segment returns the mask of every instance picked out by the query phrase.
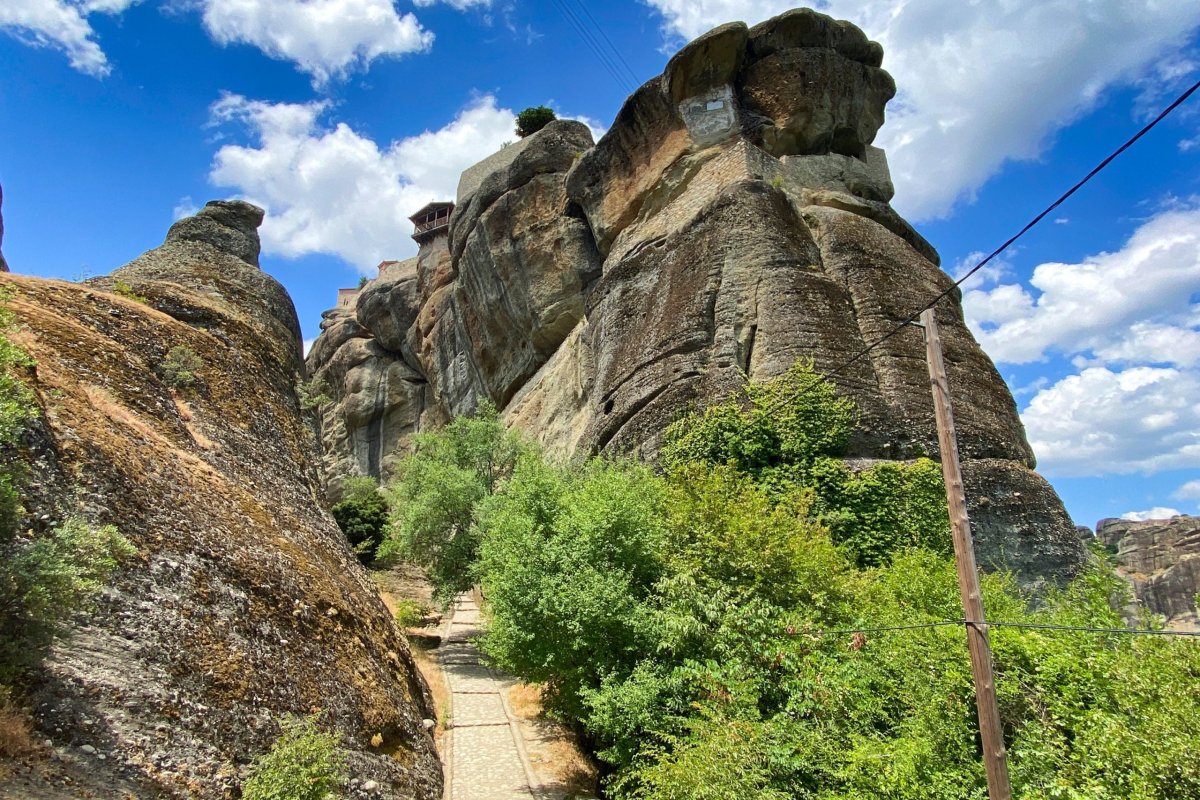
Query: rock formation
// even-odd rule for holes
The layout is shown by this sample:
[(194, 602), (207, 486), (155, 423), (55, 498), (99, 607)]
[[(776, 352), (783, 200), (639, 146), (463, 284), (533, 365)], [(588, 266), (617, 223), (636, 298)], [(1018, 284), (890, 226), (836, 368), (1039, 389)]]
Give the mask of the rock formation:
[[(299, 328), (292, 302), (280, 284), (257, 268), (261, 210), (243, 202), (217, 202), (173, 226), (163, 245), (88, 285), (13, 276), (4, 280), (21, 327), (20, 340), (38, 363), (31, 380), (44, 414), (26, 441), (31, 474), (24, 500), (32, 527), (49, 525), (73, 512), (118, 527), (138, 549), (137, 559), (117, 572), (95, 611), (77, 618), (76, 630), (50, 656), (33, 698), (39, 727), (54, 743), (81, 796), (234, 798), (247, 763), (274, 742), (282, 715), (320, 713), (322, 724), (342, 732), (356, 778), (379, 785), (377, 796), (430, 799), (442, 796), (440, 763), (421, 720), (434, 715), (427, 689), (415, 671), (406, 642), (324, 506), (320, 493), (317, 441), (301, 410), (296, 387), (303, 373)], [(190, 348), (202, 361), (191, 387), (172, 386), (162, 367), (172, 348)]]
[[(627, 100), (606, 135), (594, 147), (580, 125), (561, 121), (465, 173), (450, 227), (448, 254), (434, 264), (416, 264), (415, 290), (381, 286), (363, 292), (354, 316), (355, 334), (429, 386), (405, 413), (378, 402), (371, 419), (392, 416), (405, 427), (380, 436), (391, 449), (420, 427), (472, 409), (485, 397), (503, 410), (505, 420), (563, 456), (596, 451), (655, 453), (661, 433), (678, 412), (738, 393), (746, 380), (767, 380), (804, 358), (824, 372), (835, 369), (951, 285), (930, 245), (891, 208), (892, 186), (884, 153), (871, 145), (895, 86), (881, 66), (882, 50), (853, 25), (799, 8), (756, 26), (727, 24), (695, 40)], [(1011, 393), (964, 325), (957, 290), (938, 306), (980, 559), (985, 564), (1013, 569), (1026, 580), (1071, 575), (1084, 553), (1059, 498), (1037, 473)], [(922, 339), (915, 327), (892, 337), (833, 379), (861, 407), (861, 424), (849, 455), (857, 460), (904, 459), (938, 452)], [(356, 377), (332, 368), (350, 315), (333, 317), (308, 365), (326, 374), (336, 404), (325, 413), (323, 440), (335, 463), (373, 474), (394, 450), (369, 463), (351, 455), (344, 442), (353, 440)], [(395, 334), (411, 319), (404, 341)]]
[(1199, 630), (1200, 626), (1197, 598), (1200, 593), (1200, 517), (1182, 515), (1166, 520), (1130, 521), (1118, 519), (1106, 519), (1099, 522), (1096, 531), (1096, 538), (1114, 553), (1120, 565), (1118, 572), (1131, 581), (1137, 601), (1150, 611), (1164, 616), (1171, 627)]
[(2, 251), (4, 228), (2, 211), (3, 199), (3, 193), (2, 186), (0, 186), (0, 272), (8, 272), (9, 268)]

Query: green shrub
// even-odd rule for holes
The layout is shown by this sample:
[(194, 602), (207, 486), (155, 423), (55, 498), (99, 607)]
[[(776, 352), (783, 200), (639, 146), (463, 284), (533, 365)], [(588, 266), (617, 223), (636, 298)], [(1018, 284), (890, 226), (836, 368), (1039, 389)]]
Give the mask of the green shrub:
[(391, 510), (390, 529), (378, 554), (383, 559), (402, 557), (426, 569), (439, 601), (446, 602), (473, 584), (473, 571), (479, 544), (478, 531), (473, 527), (476, 506), (509, 476), (521, 453), (528, 449), (515, 434), (506, 432), (493, 405), (485, 403), (474, 416), (457, 418), (441, 430), (414, 437), (414, 451), (397, 465), (393, 479), (384, 491)]
[(373, 478), (360, 476), (347, 479), (340, 486), (342, 499), (331, 507), (332, 516), (362, 561), (369, 563), (375, 559), (377, 551), (385, 536), (389, 515), (387, 502), (379, 490), (378, 485)]
[(537, 132), (553, 121), (557, 119), (555, 112), (546, 106), (528, 107), (517, 115), (516, 135), (523, 138)]
[(414, 600), (403, 599), (396, 602), (396, 609), (394, 615), (395, 623), (401, 628), (410, 628), (420, 626), (429, 610), (424, 605)]
[(136, 292), (131, 285), (119, 279), (114, 282), (113, 292), (121, 296), (139, 303), (147, 304), (149, 301), (147, 297)]
[(322, 731), (316, 715), (304, 718), (292, 717), (283, 722), (283, 731), (269, 752), (256, 758), (242, 787), (242, 800), (322, 800), (334, 795), (349, 776), (346, 753), (340, 748), (340, 735)]
[(79, 518), (70, 518), (41, 536), (29, 538), (18, 537), (12, 529), (0, 535), (0, 681), (8, 681), (38, 660), (54, 637), (62, 634), (64, 622), (76, 611), (83, 608), (101, 590), (103, 583), (121, 560), (137, 551), (111, 524), (94, 528)]
[(160, 368), (165, 382), (173, 388), (184, 389), (190, 388), (196, 385), (198, 381), (198, 373), (204, 366), (203, 360), (192, 349), (178, 344), (170, 349), (161, 363)]
[(761, 477), (772, 468), (784, 466), (796, 468), (789, 478), (804, 478), (806, 470), (819, 458), (841, 454), (853, 430), (857, 414), (852, 400), (837, 397), (835, 386), (813, 371), (811, 364), (800, 363), (773, 381), (746, 386), (746, 404), (735, 400), (709, 407), (702, 412), (685, 415), (666, 430), (659, 461), (668, 471), (693, 462), (730, 465), (742, 472)]
[(334, 402), (332, 398), (327, 394), (323, 383), (314, 380), (297, 383), (296, 388), (299, 401), (302, 409), (310, 409), (323, 407)]
[(655, 640), (647, 627), (649, 610), (646, 601), (665, 568), (663, 548), (665, 485), (646, 468), (632, 463), (596, 461), (581, 469), (555, 468), (532, 456), (521, 460), (511, 480), (480, 508), (478, 530), (483, 531), (479, 571), (492, 618), (483, 647), (496, 663), (532, 682), (548, 683), (550, 703), (577, 720), (585, 714), (581, 695), (609, 675), (626, 675)]
[(667, 429), (659, 461), (669, 472), (697, 463), (728, 466), (753, 477), (774, 493), (785, 493), (798, 484), (812, 487), (815, 492), (810, 513), (829, 527), (833, 536), (862, 567), (881, 564), (894, 552), (915, 544), (950, 553), (949, 523), (940, 468), (926, 458), (910, 463), (887, 462), (859, 472), (853, 472), (839, 459), (854, 428), (857, 412), (851, 399), (838, 397), (834, 385), (815, 373), (810, 364), (800, 363), (775, 380), (747, 386), (745, 405), (735, 399), (683, 417)]

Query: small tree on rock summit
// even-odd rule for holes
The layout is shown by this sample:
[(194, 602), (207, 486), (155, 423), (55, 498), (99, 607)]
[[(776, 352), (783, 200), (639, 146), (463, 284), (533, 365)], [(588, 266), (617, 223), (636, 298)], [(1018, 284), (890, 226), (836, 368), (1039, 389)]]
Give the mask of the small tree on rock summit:
[(516, 130), (517, 135), (523, 138), (537, 132), (551, 122), (557, 119), (555, 112), (546, 106), (528, 107), (518, 114)]

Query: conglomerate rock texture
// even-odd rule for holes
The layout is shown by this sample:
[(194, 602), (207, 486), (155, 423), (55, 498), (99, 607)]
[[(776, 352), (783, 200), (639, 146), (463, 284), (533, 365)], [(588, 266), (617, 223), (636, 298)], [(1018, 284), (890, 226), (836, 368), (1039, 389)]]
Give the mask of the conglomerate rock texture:
[[(350, 317), (335, 316), (308, 361), (336, 402), (324, 414), (323, 441), (339, 468), (330, 478), (359, 471), (380, 476), (413, 431), (474, 408), (485, 397), (497, 405), (509, 425), (524, 430), (560, 457), (599, 451), (655, 454), (663, 429), (682, 411), (737, 394), (745, 383), (775, 377), (801, 358), (830, 373), (952, 285), (932, 247), (888, 205), (893, 193), (885, 155), (871, 144), (896, 87), (881, 66), (883, 50), (850, 24), (799, 8), (754, 27), (732, 22), (690, 43), (627, 100), (608, 131), (595, 146), (579, 124), (558, 121), (524, 142), (514, 158), (500, 154), (467, 172), (444, 249), (418, 257), (415, 293), (374, 286), (362, 294), (353, 321), (358, 336), (379, 346), (430, 387), (407, 412), (377, 402), (371, 420), (394, 416), (404, 428), (380, 434), (389, 450), (380, 460), (356, 457), (344, 443), (354, 439), (357, 377), (336, 368), (338, 346)], [(1038, 475), (1010, 392), (965, 325), (956, 289), (938, 307), (980, 560), (989, 566), (1011, 568), (1027, 581), (1068, 577), (1083, 563), (1083, 549), (1057, 495)], [(938, 454), (922, 335), (916, 327), (897, 334), (833, 377), (839, 388), (858, 402), (862, 420), (848, 455), (858, 463)], [(411, 319), (408, 336), (398, 342), (396, 323)], [(386, 290), (396, 304), (378, 302)]]
[[(15, 776), (12, 797), (235, 797), (248, 762), (273, 744), (284, 715), (320, 713), (321, 724), (343, 733), (355, 777), (379, 785), (372, 797), (440, 798), (441, 767), (422, 719), (434, 716), (428, 691), (413, 666), (407, 644), (322, 502), (316, 434), (301, 409), (296, 387), (303, 374), (299, 328), (292, 302), (280, 284), (257, 268), (259, 208), (234, 201), (214, 204), (173, 226), (164, 244), (89, 285), (12, 276), (2, 279), (21, 327), (15, 334), (37, 361), (28, 378), (43, 412), (25, 445), (31, 474), (24, 500), (34, 529), (75, 514), (117, 526), (137, 549), (137, 557), (119, 569), (95, 610), (78, 618), (73, 633), (52, 652), (32, 696), (38, 727), (58, 747), (60, 769), (70, 769), (74, 787), (59, 794), (32, 776)], [(203, 361), (190, 388), (171, 386), (162, 368), (169, 350), (187, 347)], [(110, 292), (118, 281), (146, 302)]]
[(1119, 519), (1106, 519), (1097, 524), (1096, 538), (1114, 553), (1120, 566), (1118, 572), (1131, 581), (1137, 601), (1154, 613), (1163, 615), (1170, 627), (1200, 630), (1200, 617), (1196, 600), (1200, 593), (1200, 517), (1181, 515), (1165, 520), (1130, 521)]

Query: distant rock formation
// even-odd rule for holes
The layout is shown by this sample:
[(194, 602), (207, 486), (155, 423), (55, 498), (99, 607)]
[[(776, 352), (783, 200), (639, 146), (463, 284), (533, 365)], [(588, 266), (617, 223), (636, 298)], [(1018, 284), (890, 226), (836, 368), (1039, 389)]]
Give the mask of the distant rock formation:
[[(299, 327), (292, 302), (280, 284), (256, 267), (262, 210), (242, 202), (216, 202), (172, 227), (164, 243), (108, 276), (80, 284), (14, 276), (4, 278), (25, 344), (37, 362), (33, 386), (45, 413), (28, 440), (31, 476), (24, 500), (33, 526), (44, 526), (79, 510), (96, 522), (115, 524), (139, 550), (136, 562), (119, 571), (100, 603), (52, 653), (34, 699), (38, 725), (62, 752), (60, 764), (75, 764), (75, 791), (115, 798), (118, 785), (140, 797), (235, 797), (249, 759), (271, 747), (283, 715), (322, 712), (321, 723), (343, 733), (355, 777), (376, 782), (386, 796), (440, 799), (443, 786), (438, 758), (421, 721), (436, 714), (406, 644), (376, 590), (322, 504), (317, 440), (300, 407), (296, 387), (303, 373)], [(191, 349), (203, 362), (192, 388), (171, 387), (161, 365), (175, 346)], [(118, 280), (145, 303), (112, 293)]]
[(10, 272), (9, 267), (3, 255), (2, 249), (4, 232), (4, 227), (2, 210), (3, 200), (3, 190), (1, 185), (0, 187), (0, 272)]
[[(896, 87), (881, 67), (882, 49), (851, 24), (799, 8), (754, 27), (734, 22), (703, 35), (672, 58), (662, 76), (648, 81), (627, 100), (606, 135), (594, 147), (582, 125), (561, 121), (528, 138), (514, 155), (503, 151), (465, 173), (450, 227), (447, 259), (416, 267), (415, 292), (377, 286), (362, 293), (354, 317), (356, 336), (379, 346), (380, 357), (404, 362), (413, 386), (425, 382), (418, 413), (376, 403), (370, 420), (391, 416), (408, 427), (378, 436), (386, 445), (381, 457), (367, 463), (344, 444), (354, 439), (356, 400), (326, 413), (322, 439), (338, 474), (385, 471), (411, 432), (492, 400), (512, 427), (521, 428), (559, 456), (594, 451), (656, 453), (662, 431), (681, 410), (724, 399), (746, 383), (774, 377), (802, 358), (830, 372), (951, 285), (932, 247), (888, 205), (894, 191), (883, 152), (871, 145)], [(1060, 500), (1038, 474), (1009, 390), (964, 324), (957, 290), (938, 306), (980, 561), (1013, 570), (1026, 581), (1070, 576), (1082, 562), (1083, 550)], [(857, 460), (906, 459), (938, 452), (922, 338), (916, 327), (891, 338), (833, 379), (861, 408), (861, 425), (848, 454)], [(314, 349), (308, 366), (318, 374), (333, 362), (349, 315), (337, 315)], [(362, 382), (330, 369), (330, 392), (339, 404), (354, 396)], [(402, 340), (397, 325), (412, 320)]]
[(1146, 608), (1165, 617), (1170, 627), (1200, 630), (1200, 614), (1197, 607), (1197, 597), (1200, 593), (1200, 517), (1181, 515), (1165, 520), (1130, 521), (1119, 519), (1104, 519), (1097, 524), (1096, 538), (1114, 553), (1121, 566), (1118, 571), (1132, 583), (1136, 599)]

